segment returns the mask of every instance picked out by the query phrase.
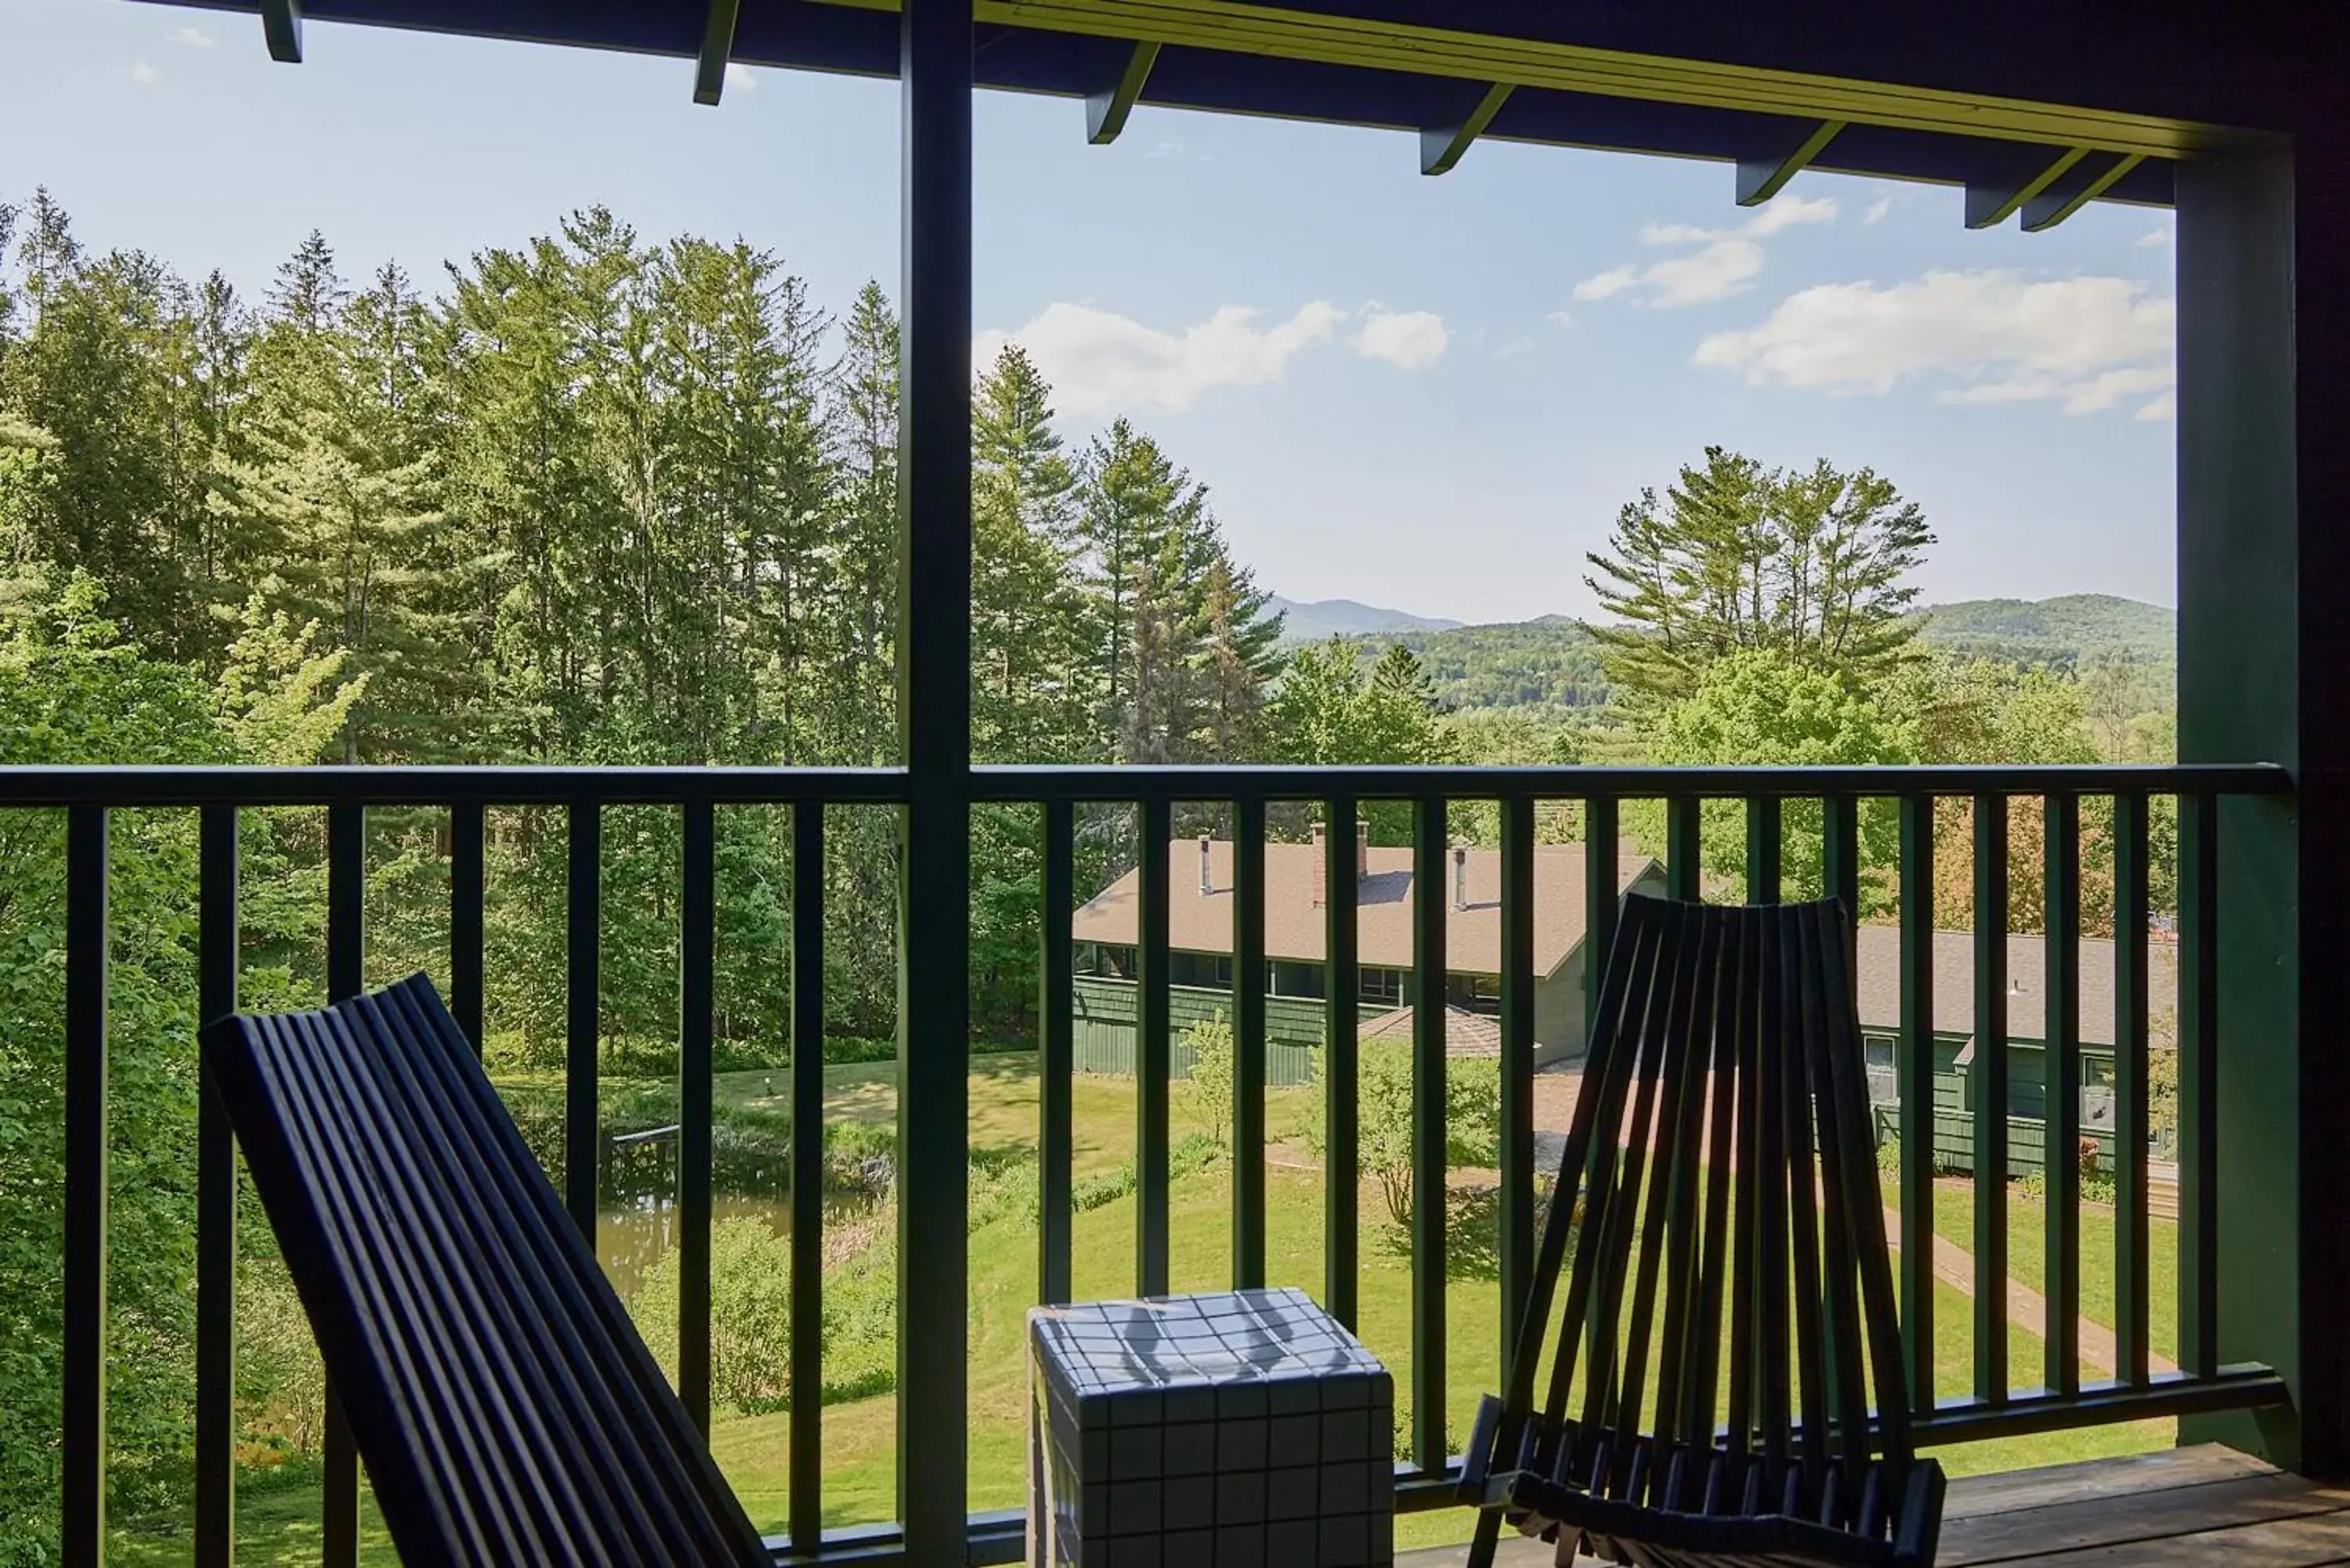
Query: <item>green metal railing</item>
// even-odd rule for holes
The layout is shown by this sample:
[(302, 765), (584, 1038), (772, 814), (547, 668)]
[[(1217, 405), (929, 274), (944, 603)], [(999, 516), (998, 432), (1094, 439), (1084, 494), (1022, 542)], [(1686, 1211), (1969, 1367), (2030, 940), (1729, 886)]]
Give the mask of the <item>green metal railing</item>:
[[(1413, 927), (1419, 994), (1440, 995), (1446, 966), (1448, 809), (1460, 801), (1497, 803), (1501, 871), (1500, 1315), (1487, 1324), (1448, 1321), (1444, 1016), (1432, 1007), (1415, 1017), (1409, 1461), (1399, 1469), (1400, 1507), (1448, 1503), (1446, 1347), (1449, 1335), (1492, 1336), (1497, 1376), (1532, 1269), (1535, 1217), (1534, 925), (1536, 803), (1579, 802), (1588, 865), (1613, 865), (1625, 802), (1663, 802), (1670, 890), (1698, 893), (1705, 801), (1745, 802), (1747, 899), (1780, 898), (1784, 804), (1821, 801), (1823, 887), (1857, 899), (1862, 803), (1898, 801), (1900, 886), (1933, 887), (1935, 802), (1973, 802), (1976, 950), (1970, 984), (1978, 1039), (2005, 1037), (2009, 804), (2044, 801), (2052, 1147), (2067, 1148), (2078, 1117), (2081, 801), (2111, 800), (2116, 953), (2116, 1375), (2085, 1379), (2074, 1329), (2081, 1308), (2077, 1174), (2063, 1158), (2048, 1160), (2045, 1366), (2021, 1389), (2007, 1361), (2008, 1184), (1980, 1180), (1972, 1201), (1976, 1313), (1971, 1392), (1933, 1398), (1933, 1024), (1932, 899), (1903, 898), (1898, 1167), (1904, 1349), (1922, 1439), (1937, 1443), (2283, 1401), (2286, 1385), (2265, 1367), (2221, 1366), (2217, 1325), (2215, 1073), (2221, 801), (2290, 792), (2281, 768), (2248, 766), (1859, 769), (973, 768), (948, 807), (1013, 804), (1036, 809), (1042, 842), (1039, 1301), (1066, 1300), (1073, 1277), (1072, 940), (1079, 806), (1128, 807), (1140, 821), (1135, 1290), (1166, 1289), (1170, 1242), (1170, 837), (1177, 806), (1228, 806), (1235, 832), (1232, 1281), (1266, 1282), (1264, 850), (1269, 808), (1305, 803), (1326, 823), (1325, 1107), (1323, 1304), (1354, 1322), (1360, 1250), (1355, 824), (1365, 802), (1409, 803), (1415, 850)], [(62, 1484), (71, 1561), (93, 1561), (103, 1538), (109, 818), (115, 810), (190, 808), (201, 815), (198, 1006), (209, 1017), (235, 1007), (238, 961), (237, 811), (260, 806), (321, 806), (327, 814), (328, 977), (335, 997), (359, 990), (365, 948), (365, 813), (372, 806), (448, 811), (450, 1003), (477, 1048), (483, 1039), (485, 810), (530, 804), (565, 809), (570, 849), (564, 1199), (591, 1235), (596, 1216), (602, 818), (615, 805), (667, 806), (681, 815), (679, 1169), (681, 1397), (705, 1428), (710, 1418), (715, 816), (733, 806), (792, 807), (792, 1021), (795, 1042), (821, 1040), (827, 810), (933, 811), (899, 770), (0, 768), (0, 810), (62, 809), (68, 818)], [(2178, 802), (2179, 1369), (2152, 1373), (2147, 1198), (2149, 1022), (2147, 942), (2153, 802)], [(197, 1140), (197, 1563), (227, 1563), (233, 1483), (234, 1149), (207, 1084)], [(923, 1556), (899, 1524), (826, 1532), (822, 1403), (806, 1398), (791, 1410), (785, 1558)], [(821, 1139), (793, 1139), (792, 1385), (819, 1387), (824, 1298)], [(900, 1209), (908, 1236), (961, 1235), (968, 1193), (962, 1159), (919, 1164), (910, 1121), (900, 1138)], [(968, 1263), (933, 1259), (930, 1275), (900, 1274), (900, 1355), (965, 1312)], [(336, 1420), (326, 1441), (325, 1563), (339, 1568), (357, 1553), (357, 1468), (350, 1433)], [(962, 1480), (961, 1429), (899, 1447), (902, 1488)], [(926, 949), (911, 921), (903, 962), (908, 991), (965, 988), (964, 948)], [(795, 1127), (822, 1123), (822, 1050), (795, 1050), (788, 1085)], [(1016, 1559), (1021, 1521), (999, 1512), (968, 1520), (971, 1562)], [(928, 1093), (917, 1073), (961, 1076), (968, 1064), (931, 1037), (899, 1062), (907, 1096)], [(1592, 951), (1603, 948), (1617, 910), (1613, 878), (1591, 877), (1586, 910)], [(2005, 1171), (2007, 1118), (1974, 1117), (1975, 1168)], [(1989, 1050), (1978, 1104), (2005, 1104), (2005, 1052)], [(962, 918), (963, 888), (919, 889)]]

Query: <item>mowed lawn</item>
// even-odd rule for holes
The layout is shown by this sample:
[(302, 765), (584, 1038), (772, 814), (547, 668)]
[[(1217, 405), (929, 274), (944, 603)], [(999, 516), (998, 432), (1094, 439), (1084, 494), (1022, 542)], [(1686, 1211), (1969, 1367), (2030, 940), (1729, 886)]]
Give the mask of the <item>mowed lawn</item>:
[[(976, 1510), (1022, 1505), (1027, 1391), (1023, 1354), (1024, 1316), (1035, 1296), (1037, 1250), (1033, 1226), (1017, 1214), (983, 1227), (970, 1236), (971, 1504)], [(1268, 1273), (1272, 1282), (1321, 1290), (1325, 1197), (1319, 1175), (1295, 1144), (1310, 1089), (1269, 1096), (1267, 1128), (1277, 1153), (1268, 1181)], [(827, 1407), (824, 1416), (825, 1515), (828, 1525), (887, 1519), (894, 1513), (897, 1400), (887, 1397)], [(1361, 1191), (1360, 1334), (1396, 1373), (1399, 1427), (1407, 1420), (1411, 1389), (1410, 1263), (1388, 1222), (1375, 1185)], [(1471, 1277), (1448, 1282), (1444, 1406), (1453, 1448), (1465, 1437), (1478, 1397), (1496, 1386), (1501, 1303), (1494, 1280)], [(1231, 1167), (1220, 1162), (1174, 1184), (1170, 1280), (1176, 1290), (1219, 1289), (1231, 1281)], [(712, 1449), (755, 1521), (777, 1532), (786, 1524), (787, 1416), (720, 1417)], [(1939, 1457), (1957, 1475), (2163, 1448), (2175, 1440), (2175, 1422), (2149, 1421), (1942, 1449)], [(1035, 1057), (1019, 1054), (978, 1058), (971, 1077), (971, 1140), (975, 1152), (1035, 1148), (1039, 1114)], [(314, 1486), (285, 1486), (240, 1497), (239, 1561), (276, 1566), (317, 1562), (318, 1493)], [(1081, 1075), (1073, 1085), (1073, 1163), (1078, 1179), (1116, 1170), (1134, 1153), (1133, 1081)], [(1075, 1289), (1084, 1298), (1133, 1293), (1136, 1205), (1128, 1197), (1077, 1215), (1074, 1229)], [(827, 1068), (827, 1118), (885, 1122), (895, 1114), (895, 1065), (885, 1062)], [(1960, 1290), (1936, 1286), (1937, 1394), (1963, 1395), (1972, 1383), (1972, 1301)], [(2083, 1312), (2094, 1321), (2112, 1324), (2111, 1210), (2085, 1205), (2083, 1217)], [(2045, 1205), (2014, 1191), (2010, 1194), (2011, 1270), (2018, 1281), (2039, 1289)], [(2158, 1221), (2153, 1228), (2155, 1345), (2167, 1349), (2175, 1325), (2176, 1228)], [(1399, 1521), (1400, 1546), (1465, 1540), (1472, 1516), (1449, 1509)], [(158, 1566), (189, 1561), (187, 1538), (122, 1534), (115, 1544), (120, 1562)], [(1971, 1191), (1953, 1186), (1937, 1189), (1937, 1228), (1962, 1247), (1971, 1241)], [(721, 1075), (721, 1101), (780, 1106), (780, 1074)], [(2010, 1371), (2018, 1385), (2036, 1381), (2043, 1351), (2036, 1333), (2010, 1328)], [(363, 1509), (363, 1562), (389, 1564), (396, 1560), (371, 1509)], [(1170, 1116), (1176, 1137), (1204, 1129), (1193, 1114), (1188, 1084), (1174, 1085)]]

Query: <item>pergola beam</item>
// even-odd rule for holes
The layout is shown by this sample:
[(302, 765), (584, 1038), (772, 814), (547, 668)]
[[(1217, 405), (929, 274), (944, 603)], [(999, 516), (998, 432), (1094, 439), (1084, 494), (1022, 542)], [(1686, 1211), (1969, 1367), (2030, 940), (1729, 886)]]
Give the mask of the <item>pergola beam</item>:
[(2022, 209), (2022, 226), (2026, 232), (2040, 233), (2054, 227), (2100, 196), (2144, 161), (2141, 154), (2116, 154), (2098, 161), (2085, 161), (2067, 175), (2025, 202)]
[(1087, 99), (1087, 140), (1094, 145), (1108, 145), (1119, 136), (1147, 82), (1161, 47), (1157, 41), (1136, 42), (1117, 82), (1107, 88), (1089, 93)]
[(705, 106), (717, 106), (721, 101), (727, 68), (731, 59), (739, 13), (740, 0), (710, 0), (702, 40), (697, 57), (693, 102)]
[(261, 0), (260, 10), (266, 47), (272, 59), (280, 63), (299, 64), (303, 58), (301, 36), (302, 17), (299, 0)]
[(1484, 90), (1474, 106), (1459, 123), (1421, 129), (1421, 172), (1426, 175), (1440, 175), (1455, 166), (1472, 142), (1486, 130), (1497, 112), (1513, 90), (1512, 83), (1493, 83)]
[(1741, 159), (1736, 165), (1736, 203), (1742, 206), (1758, 206), (1773, 199), (1796, 174), (1811, 164), (1848, 122), (1838, 119), (1821, 121), (1783, 155), (1775, 158)]
[(2086, 157), (2092, 150), (2083, 146), (2063, 150), (2019, 184), (1992, 184), (1970, 182), (1965, 187), (1965, 224), (1970, 229), (1985, 229), (1998, 226), (2052, 187)]

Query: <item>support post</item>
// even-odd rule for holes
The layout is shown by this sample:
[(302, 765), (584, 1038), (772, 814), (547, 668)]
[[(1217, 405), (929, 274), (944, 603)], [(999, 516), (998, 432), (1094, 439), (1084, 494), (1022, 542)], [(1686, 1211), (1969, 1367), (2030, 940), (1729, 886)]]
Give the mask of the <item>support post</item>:
[(2330, 886), (2350, 854), (2350, 683), (2342, 675), (2350, 637), (2340, 585), (2350, 580), (2350, 546), (2335, 522), (2350, 504), (2350, 417), (2337, 391), (2350, 363), (2350, 119), (2337, 111), (2331, 136), (2185, 160), (2178, 165), (2179, 753), (2182, 762), (2261, 758), (2294, 770), (2297, 799), (2228, 799), (2220, 806), (2212, 1090), (2218, 1360), (2267, 1362), (2293, 1386), (2293, 1408), (2182, 1419), (2181, 1442), (2222, 1439), (2315, 1474), (2350, 1469), (2345, 1428), (2345, 1259), (2338, 1195), (2350, 1184), (2350, 1143), (2340, 1137), (2334, 1112), (2350, 1090), (2350, 1059), (2329, 1045), (2309, 1048), (2303, 1031), (2324, 1031), (2350, 1006), (2350, 979), (2342, 964), (2300, 961), (2338, 946)]
[(1779, 157), (1739, 160), (1736, 175), (1736, 203), (1741, 206), (1759, 206), (1770, 201), (1800, 171), (1810, 165), (1848, 122), (1830, 119), (1810, 128)]
[(909, 780), (899, 856), (899, 1120), (900, 1171), (897, 1429), (899, 1507), (909, 1563), (961, 1563), (967, 1553), (967, 1222), (970, 845), (971, 452), (972, 0), (906, 0), (901, 14), (902, 176), (898, 680), (900, 748)]

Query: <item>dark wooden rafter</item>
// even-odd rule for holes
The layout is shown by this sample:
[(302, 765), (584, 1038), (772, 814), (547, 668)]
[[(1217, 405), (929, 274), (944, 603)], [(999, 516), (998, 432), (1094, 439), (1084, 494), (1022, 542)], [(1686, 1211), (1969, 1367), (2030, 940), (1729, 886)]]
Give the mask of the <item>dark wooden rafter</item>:
[(1107, 88), (1089, 93), (1086, 100), (1087, 140), (1093, 145), (1107, 145), (1119, 136), (1149, 78), (1161, 47), (1157, 41), (1136, 42), (1117, 81)]
[(1736, 203), (1742, 206), (1759, 206), (1774, 197), (1795, 175), (1812, 163), (1847, 124), (1843, 119), (1825, 119), (1808, 129), (1780, 157), (1740, 159), (1736, 166)]
[(2145, 161), (2140, 154), (2105, 154), (2083, 160), (2069, 172), (2022, 204), (2022, 226), (2026, 232), (2038, 233), (2052, 229), (2106, 192)]
[(1995, 184), (1970, 182), (1965, 188), (1965, 223), (1968, 229), (1985, 229), (1998, 226), (2056, 184), (2091, 152), (2091, 149), (2077, 146), (2056, 151), (2033, 172), (2018, 182)]
[(693, 101), (703, 106), (719, 105), (733, 46), (741, 0), (710, 0), (702, 39), (697, 58)]
[(1513, 89), (1512, 83), (1495, 83), (1484, 88), (1475, 103), (1460, 120), (1445, 125), (1422, 128), (1420, 133), (1422, 174), (1438, 176), (1455, 167), (1475, 139), (1483, 134)]
[(301, 0), (259, 0), (265, 43), (271, 58), (280, 63), (299, 64), (303, 60)]

